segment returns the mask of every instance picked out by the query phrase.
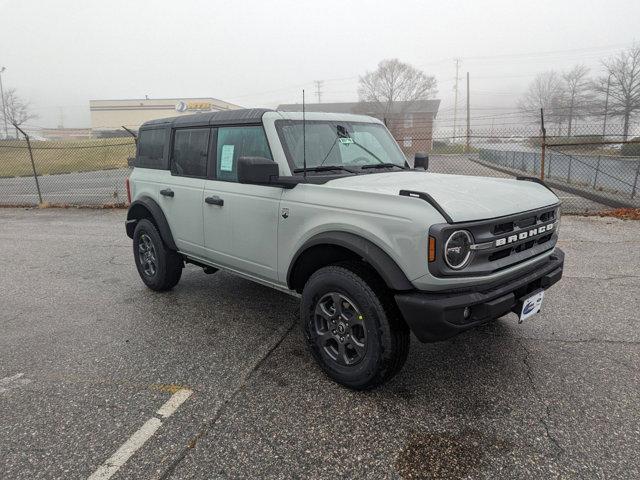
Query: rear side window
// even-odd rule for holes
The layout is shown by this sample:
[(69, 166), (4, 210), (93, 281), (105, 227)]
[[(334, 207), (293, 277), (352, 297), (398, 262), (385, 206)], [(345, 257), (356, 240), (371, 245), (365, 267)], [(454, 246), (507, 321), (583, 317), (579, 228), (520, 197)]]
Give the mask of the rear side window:
[(244, 127), (219, 127), (217, 136), (216, 179), (228, 181), (237, 181), (237, 162), (238, 158), (246, 156), (262, 157), (272, 159), (272, 157), (264, 131), (261, 126), (248, 126)]
[(207, 169), (207, 162), (210, 128), (194, 128), (192, 129), (183, 129), (175, 130), (174, 135), (173, 146), (171, 158), (171, 170), (173, 174), (183, 176), (202, 177), (206, 177)]
[(138, 151), (135, 166), (143, 168), (166, 169), (166, 164), (164, 160), (164, 149), (167, 136), (167, 129), (162, 128), (158, 129), (148, 129), (140, 130), (138, 136), (137, 147)]

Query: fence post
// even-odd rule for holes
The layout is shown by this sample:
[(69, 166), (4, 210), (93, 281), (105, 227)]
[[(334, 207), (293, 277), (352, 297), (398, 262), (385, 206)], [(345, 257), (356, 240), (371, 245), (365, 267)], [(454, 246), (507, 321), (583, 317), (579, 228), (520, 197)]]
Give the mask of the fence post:
[(14, 124), (14, 127), (22, 134), (23, 134), (27, 142), (28, 149), (30, 157), (32, 169), (37, 190), (39, 200), (39, 204), (42, 204), (43, 202), (40, 188), (34, 160), (29, 136), (17, 125)]
[(637, 166), (635, 176), (634, 183), (632, 189), (631, 198), (633, 199), (636, 193), (637, 189), (638, 180), (640, 173), (640, 158), (638, 158)]
[(594, 178), (593, 188), (596, 189), (596, 187), (598, 175), (600, 165), (600, 161), (601, 157), (602, 156), (598, 155), (597, 163)]
[(567, 183), (570, 183), (571, 175), (572, 158), (573, 157), (569, 156), (568, 174), (567, 175)]
[(544, 117), (543, 108), (540, 109), (541, 123), (542, 136), (541, 153), (541, 161), (540, 180), (544, 181), (545, 157), (546, 143), (546, 131), (544, 123)]

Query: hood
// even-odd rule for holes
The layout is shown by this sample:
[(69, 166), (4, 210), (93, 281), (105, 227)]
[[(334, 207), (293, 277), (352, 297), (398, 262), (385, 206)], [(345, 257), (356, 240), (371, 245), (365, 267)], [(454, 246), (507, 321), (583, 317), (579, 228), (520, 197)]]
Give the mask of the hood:
[(402, 171), (350, 176), (329, 181), (324, 185), (327, 187), (399, 196), (399, 190), (411, 190), (430, 194), (455, 222), (471, 221), (499, 217), (553, 205), (559, 201), (556, 195), (539, 183), (502, 178), (454, 175), (414, 171)]

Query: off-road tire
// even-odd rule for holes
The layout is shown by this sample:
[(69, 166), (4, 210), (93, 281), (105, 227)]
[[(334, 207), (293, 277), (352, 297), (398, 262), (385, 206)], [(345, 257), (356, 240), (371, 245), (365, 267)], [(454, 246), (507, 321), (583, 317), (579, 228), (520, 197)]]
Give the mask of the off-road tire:
[[(410, 344), (410, 330), (402, 318), (393, 297), (379, 277), (365, 264), (354, 262), (345, 262), (319, 269), (308, 280), (302, 292), (301, 311), (301, 319), (305, 340), (312, 355), (326, 374), (337, 383), (356, 390), (370, 389), (385, 383), (401, 370), (407, 358)], [(318, 332), (318, 316), (316, 308), (322, 299), (333, 293), (351, 302), (360, 313), (362, 324), (366, 332), (365, 353), (355, 365), (341, 365), (327, 353), (327, 348), (321, 344), (327, 338), (328, 332), (323, 335)], [(328, 322), (320, 318), (323, 324)]]
[[(149, 219), (141, 219), (137, 223), (133, 236), (133, 250), (136, 266), (139, 274), (142, 280), (148, 288), (157, 291), (164, 291), (172, 289), (179, 281), (181, 277), (183, 266), (183, 261), (180, 255), (176, 252), (167, 248), (162, 240), (156, 226)], [(143, 264), (143, 259), (141, 259), (141, 243), (144, 251), (150, 242), (153, 248), (153, 256), (155, 268), (151, 269), (148, 262)]]

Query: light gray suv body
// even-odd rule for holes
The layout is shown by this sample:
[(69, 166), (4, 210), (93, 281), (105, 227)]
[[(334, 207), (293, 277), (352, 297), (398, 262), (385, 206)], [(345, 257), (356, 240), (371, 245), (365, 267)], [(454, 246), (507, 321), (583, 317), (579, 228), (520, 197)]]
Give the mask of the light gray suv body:
[[(410, 329), (422, 341), (438, 341), (514, 310), (524, 319), (539, 310), (543, 291), (562, 276), (563, 253), (555, 247), (559, 222), (559, 201), (555, 194), (535, 179), (502, 179), (436, 174), (411, 167), (382, 122), (370, 117), (344, 114), (282, 112), (252, 109), (198, 114), (147, 122), (140, 128), (135, 166), (127, 184), (131, 202), (125, 230), (134, 241), (134, 256), (141, 278), (151, 289), (168, 290), (178, 283), (184, 263), (197, 264), (208, 273), (225, 270), (271, 287), (302, 294), (301, 316), (305, 337), (315, 359), (332, 379), (355, 389), (370, 388), (389, 379), (403, 366), (408, 350)], [(417, 157), (419, 164), (429, 160)]]

